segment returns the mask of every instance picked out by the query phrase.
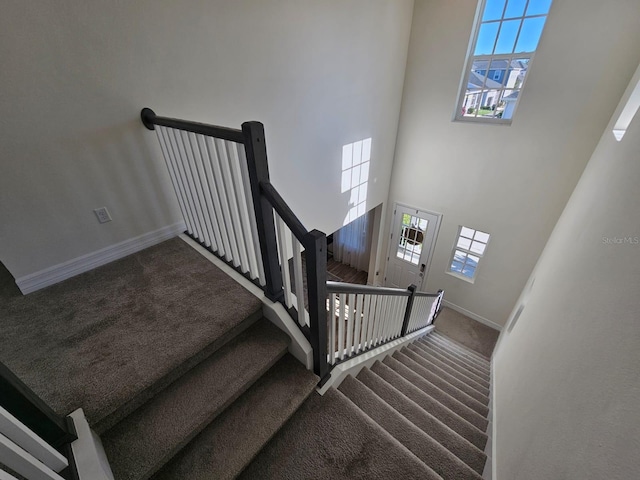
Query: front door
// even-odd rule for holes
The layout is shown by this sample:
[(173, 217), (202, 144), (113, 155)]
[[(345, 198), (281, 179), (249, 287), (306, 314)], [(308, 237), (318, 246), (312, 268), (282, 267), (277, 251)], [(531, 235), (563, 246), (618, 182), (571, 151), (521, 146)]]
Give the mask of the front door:
[(385, 279), (385, 286), (406, 289), (409, 285), (414, 284), (421, 290), (428, 271), (440, 221), (441, 215), (435, 214), (409, 207), (396, 204), (394, 211)]

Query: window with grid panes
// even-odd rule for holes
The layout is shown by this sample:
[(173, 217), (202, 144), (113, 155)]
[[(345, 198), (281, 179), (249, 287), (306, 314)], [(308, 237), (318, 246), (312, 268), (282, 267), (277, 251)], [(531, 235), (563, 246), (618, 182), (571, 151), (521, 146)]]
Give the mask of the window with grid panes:
[(483, 257), (486, 248), (489, 241), (490, 235), (484, 232), (463, 226), (460, 226), (456, 242), (454, 246), (449, 264), (448, 272), (469, 281), (474, 281), (480, 259)]
[(415, 265), (419, 264), (420, 258), (422, 251), (422, 244), (427, 227), (428, 221), (417, 216), (407, 214), (403, 214), (400, 236), (399, 236), (396, 256)]
[(466, 64), (455, 116), (456, 120), (510, 124), (515, 112), (528, 72), (530, 64), (539, 42), (552, 0), (481, 0), (481, 12), (474, 29), (469, 57)]

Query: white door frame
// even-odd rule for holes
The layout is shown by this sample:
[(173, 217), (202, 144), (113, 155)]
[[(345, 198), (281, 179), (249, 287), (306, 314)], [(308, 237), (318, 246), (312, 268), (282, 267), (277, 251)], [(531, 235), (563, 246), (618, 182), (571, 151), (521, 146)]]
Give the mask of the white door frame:
[(417, 285), (417, 290), (421, 292), (426, 283), (430, 269), (435, 248), (437, 241), (442, 220), (443, 214), (426, 209), (413, 206), (400, 202), (394, 202), (393, 207), (393, 212), (389, 226), (387, 258), (385, 262), (385, 281), (382, 283), (386, 285), (386, 279), (388, 271), (388, 266), (391, 254), (391, 250), (394, 245), (391, 241), (396, 218), (397, 207), (399, 206), (427, 213), (437, 217), (433, 241), (432, 247), (425, 262), (426, 267), (422, 278), (421, 285)]

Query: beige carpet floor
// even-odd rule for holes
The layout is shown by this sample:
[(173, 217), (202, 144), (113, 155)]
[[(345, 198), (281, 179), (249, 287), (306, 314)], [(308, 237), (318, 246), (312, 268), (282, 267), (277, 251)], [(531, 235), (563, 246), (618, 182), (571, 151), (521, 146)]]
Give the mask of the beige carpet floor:
[(435, 323), (436, 331), (444, 334), (452, 340), (465, 346), (487, 358), (490, 358), (492, 354), (499, 335), (498, 331), (466, 316), (448, 307), (443, 308)]
[(261, 302), (184, 242), (176, 238), (42, 290), (23, 296), (17, 290), (7, 271), (0, 272), (0, 330), (0, 360), (59, 414), (65, 415), (81, 406), (92, 425), (111, 414), (127, 400), (144, 392), (205, 350), (252, 315), (261, 315)]

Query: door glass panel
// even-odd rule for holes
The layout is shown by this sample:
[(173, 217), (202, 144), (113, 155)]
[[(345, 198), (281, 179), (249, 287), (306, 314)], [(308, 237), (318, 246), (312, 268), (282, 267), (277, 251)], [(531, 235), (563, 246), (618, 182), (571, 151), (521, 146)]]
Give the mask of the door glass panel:
[(422, 251), (422, 245), (428, 224), (428, 220), (409, 214), (403, 214), (398, 239), (397, 250), (396, 257), (415, 265), (419, 264)]

